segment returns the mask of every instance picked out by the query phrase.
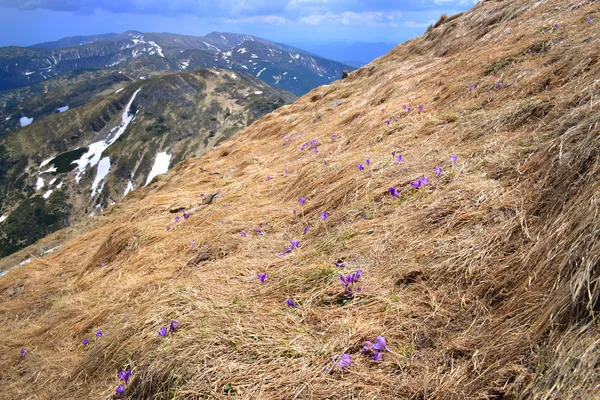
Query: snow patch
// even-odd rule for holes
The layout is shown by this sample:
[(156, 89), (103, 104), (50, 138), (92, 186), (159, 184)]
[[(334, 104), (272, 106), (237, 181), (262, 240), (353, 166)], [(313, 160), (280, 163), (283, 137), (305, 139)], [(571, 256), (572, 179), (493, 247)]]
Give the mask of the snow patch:
[(259, 77), (261, 73), (267, 69), (268, 68), (263, 68), (261, 71), (260, 70), (256, 76)]
[(33, 122), (33, 118), (28, 118), (24, 116), (20, 118), (20, 123), (21, 127), (24, 127), (32, 123)]
[(162, 48), (157, 44), (153, 41), (149, 41), (148, 43), (153, 47), (155, 48), (159, 56), (164, 58), (164, 55), (162, 51)]
[(88, 165), (91, 167), (95, 166), (100, 160), (102, 152), (111, 145), (124, 133), (128, 126), (135, 117), (136, 116), (130, 113), (131, 106), (137, 95), (141, 89), (138, 89), (134, 94), (126, 106), (122, 116), (122, 123), (114, 135), (106, 140), (93, 143), (88, 146), (88, 151), (81, 156), (80, 160), (74, 160), (72, 164), (77, 164), (77, 170), (75, 180), (78, 184), (82, 174)]
[(255, 54), (251, 54), (251, 58), (256, 59), (260, 58)]
[(39, 168), (41, 169), (42, 168), (46, 165), (52, 160), (54, 159), (52, 158), (48, 158), (50, 159), (45, 160), (41, 163)]
[(8, 217), (8, 215), (1, 215), (0, 218), (0, 223), (7, 219)]
[(8, 116), (10, 117), (5, 118), (5, 121), (11, 120), (9, 119), (12, 117)]
[(36, 190), (40, 190), (44, 185), (44, 180), (40, 177), (38, 177), (36, 184)]
[(243, 54), (247, 52), (248, 51), (244, 48), (241, 48), (237, 50), (237, 52)]
[(211, 48), (218, 52), (221, 50), (216, 47), (208, 43), (204, 42), (203, 42), (210, 50)]
[(46, 199), (52, 194), (53, 190), (51, 189), (47, 191), (46, 191), (43, 196), (44, 199)]
[(232, 73), (231, 76), (233, 79), (237, 79), (237, 75), (234, 73)]
[(91, 197), (95, 196), (97, 192), (98, 185), (102, 182), (110, 170), (110, 166), (111, 166), (109, 157), (108, 156), (101, 159), (98, 164), (97, 172), (95, 180), (93, 181), (91, 189), (92, 189)]
[(128, 193), (134, 190), (134, 187), (131, 181), (129, 181), (125, 190), (124, 195), (123, 197), (127, 196)]
[(255, 91), (254, 94), (259, 95), (263, 93), (262, 91)]
[(165, 152), (161, 152), (157, 154), (157, 155), (153, 166), (148, 177), (145, 185), (149, 184), (155, 176), (168, 172), (169, 164), (171, 159), (171, 155), (170, 155)]
[(115, 93), (119, 93), (120, 92), (125, 89), (123, 88), (121, 88), (117, 90), (116, 89)]
[(70, 108), (69, 107), (68, 105), (65, 106), (57, 108), (59, 109), (57, 110), (61, 113), (66, 111)]
[(57, 178), (53, 178), (49, 183), (49, 186), (54, 184), (55, 181), (56, 183)]
[(57, 168), (54, 166), (44, 171), (42, 171), (38, 174), (48, 173), (52, 173), (57, 171)]
[(64, 182), (60, 182), (57, 186), (56, 189), (60, 189), (63, 185)]

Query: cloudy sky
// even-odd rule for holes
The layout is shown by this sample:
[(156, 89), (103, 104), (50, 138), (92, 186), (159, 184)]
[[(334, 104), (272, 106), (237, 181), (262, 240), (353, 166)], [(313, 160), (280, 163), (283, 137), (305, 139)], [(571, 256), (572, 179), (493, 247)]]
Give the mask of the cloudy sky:
[(453, 14), (470, 8), (479, 0), (0, 0), (0, 46), (15, 45), (27, 45), (77, 35), (85, 35), (133, 30), (201, 35), (214, 31), (245, 33), (284, 43), (326, 43), (342, 41), (381, 42), (401, 42), (420, 34), (443, 13)]

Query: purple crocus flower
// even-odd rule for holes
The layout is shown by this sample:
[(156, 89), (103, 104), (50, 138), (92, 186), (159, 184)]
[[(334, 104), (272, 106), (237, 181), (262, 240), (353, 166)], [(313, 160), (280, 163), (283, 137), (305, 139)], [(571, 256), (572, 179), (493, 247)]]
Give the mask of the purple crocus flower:
[(247, 233), (245, 230), (242, 230), (240, 233), (240, 234), (242, 237), (246, 237)]
[(96, 331), (95, 335), (98, 337), (102, 337), (103, 335), (103, 334), (102, 330), (97, 330), (99, 331)]
[(257, 274), (259, 280), (260, 280), (261, 283), (265, 283), (264, 282), (267, 277), (267, 274), (265, 273), (262, 274), (260, 273)]
[(190, 216), (189, 214), (185, 213), (184, 212), (183, 216), (186, 221)]
[(452, 155), (451, 154), (450, 159), (453, 164), (456, 164), (458, 156), (456, 155)]
[(407, 105), (403, 105), (403, 109), (406, 110), (407, 109)]
[(61, 277), (64, 275), (61, 273), (60, 272), (58, 276)]
[(332, 134), (332, 139), (335, 139), (333, 140), (337, 139), (337, 135), (335, 133), (333, 136)]
[(336, 364), (339, 365), (339, 366), (341, 370), (345, 370), (349, 368), (352, 363), (352, 361), (350, 355), (346, 353), (345, 353), (340, 356), (341, 357), (337, 360)]
[(267, 176), (266, 181), (270, 181), (271, 180), (271, 176)]
[(290, 299), (287, 299), (286, 304), (290, 307), (298, 308), (298, 304), (294, 301), (292, 297), (288, 298)]
[(88, 339), (84, 339), (82, 343), (84, 345), (88, 345), (89, 344), (89, 340)]
[(119, 396), (123, 396), (125, 391), (125, 386), (123, 384), (119, 384), (121, 385), (117, 386), (116, 390), (115, 390), (117, 395)]
[(306, 199), (304, 197), (300, 197), (299, 200), (300, 204), (303, 205), (305, 204)]
[(192, 240), (191, 243), (191, 247), (194, 247), (197, 243), (197, 241), (196, 240)]
[(284, 173), (287, 174), (289, 174), (289, 170), (287, 169), (285, 169)]
[(590, 23), (594, 20), (593, 19), (590, 15), (587, 19), (587, 22)]
[(319, 153), (319, 151), (317, 147), (316, 146), (313, 150), (314, 153), (317, 154)]
[(391, 124), (391, 121), (388, 119), (385, 121), (388, 126)]
[(171, 227), (169, 226), (167, 226), (167, 231), (170, 231), (171, 229)]
[(333, 262), (333, 263), (336, 267), (343, 268), (345, 267), (345, 264), (342, 262)]
[(388, 190), (388, 191), (392, 196), (397, 198), (399, 197), (399, 193), (397, 189), (394, 187), (390, 187)]
[(376, 361), (383, 361), (383, 356), (380, 351), (376, 350), (375, 349), (373, 356), (372, 355), (371, 360)]
[(327, 220), (329, 214), (326, 212), (322, 212), (321, 214), (320, 212), (320, 218), (323, 220), (321, 221), (326, 221), (326, 218)]
[(297, 214), (295, 209), (292, 210), (293, 215), (296, 215)]
[(127, 369), (129, 370), (122, 370), (118, 372), (118, 377), (121, 379), (127, 384), (129, 379), (131, 375), (131, 370)]
[(407, 109), (407, 112), (410, 112), (411, 110), (411, 109), (409, 106)]
[(327, 165), (327, 161), (325, 159), (323, 162), (323, 165)]
[(419, 106), (418, 107), (418, 111), (421, 112), (422, 112), (424, 107), (421, 105)]
[(470, 87), (470, 91), (474, 91), (475, 89), (475, 85), (471, 85)]
[(396, 156), (396, 161), (399, 162), (403, 162), (404, 160), (403, 161), (403, 156), (399, 154), (399, 155)]
[(440, 167), (435, 167), (434, 169), (437, 176), (438, 177), (440, 177), (442, 173), (442, 168)]
[(258, 233), (257, 234), (262, 236), (263, 234), (264, 236), (264, 232), (262, 230), (255, 228), (254, 227), (254, 232)]
[(374, 349), (379, 351), (383, 351), (386, 349), (386, 345), (387, 343), (385, 338), (381, 336), (376, 337), (376, 341), (373, 346)]
[(382, 108), (381, 111), (383, 113), (385, 113), (385, 109)]
[(298, 249), (300, 242), (299, 240), (292, 240), (291, 242), (290, 240), (291, 248), (294, 249)]
[(306, 235), (309, 231), (310, 227), (309, 229), (309, 226), (305, 226), (303, 233), (303, 235)]
[(553, 29), (558, 29), (559, 28), (559, 24), (557, 23), (555, 23), (553, 27), (555, 28)]
[(178, 216), (177, 216), (174, 218), (175, 222), (179, 222), (180, 221), (180, 217)]
[(499, 88), (503, 87), (503, 82), (501, 81), (497, 83), (497, 87)]
[(371, 162), (370, 159), (368, 159), (364, 162), (368, 165), (366, 166), (370, 166)]
[(397, 151), (392, 151), (391, 154), (393, 156), (395, 156), (396, 152)]
[(356, 165), (356, 167), (359, 171), (363, 171), (364, 169), (364, 165), (363, 167), (362, 163), (360, 163)]
[(20, 353), (21, 357), (25, 357), (25, 356), (28, 352), (28, 350), (26, 349), (22, 349)]
[(429, 178), (427, 177), (422, 177), (411, 183), (411, 186), (416, 189), (418, 189), (428, 184), (429, 182)]
[(159, 336), (164, 337), (167, 335), (167, 327), (161, 327), (157, 332)]
[(179, 324), (178, 321), (174, 320), (171, 320), (169, 327), (170, 332), (176, 332), (177, 329)]

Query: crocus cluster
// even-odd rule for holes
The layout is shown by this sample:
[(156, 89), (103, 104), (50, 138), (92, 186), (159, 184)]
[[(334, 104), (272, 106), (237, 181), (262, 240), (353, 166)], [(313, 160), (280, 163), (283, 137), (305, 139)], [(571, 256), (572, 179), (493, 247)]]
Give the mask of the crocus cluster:
[(157, 332), (159, 336), (164, 337), (170, 332), (173, 333), (177, 331), (178, 326), (178, 322), (172, 319), (168, 327), (161, 327)]
[(425, 177), (421, 177), (415, 181), (410, 184), (413, 188), (418, 189), (425, 186), (429, 183), (429, 178), (424, 176)]
[(290, 242), (290, 246), (287, 247), (283, 252), (278, 254), (278, 256), (282, 256), (291, 252), (294, 250), (299, 248), (300, 242), (299, 240), (293, 240), (291, 241)]
[(383, 357), (382, 353), (386, 350), (386, 340), (383, 336), (378, 336), (374, 342), (368, 341), (363, 343), (364, 347), (363, 346), (363, 351), (371, 355), (371, 359), (375, 361), (382, 361)]
[(132, 370), (128, 369), (127, 370), (123, 370), (119, 371), (117, 375), (120, 379), (124, 381), (124, 384), (119, 384), (115, 390), (116, 394), (120, 397), (124, 395), (125, 391), (125, 385), (127, 385), (131, 375), (131, 371)]
[(388, 191), (392, 196), (397, 198), (399, 197), (399, 193), (397, 189), (394, 187), (390, 187), (388, 190)]
[[(355, 284), (358, 285), (358, 282), (363, 275), (363, 271), (359, 269), (353, 273), (345, 276), (343, 275), (340, 276), (340, 280), (345, 289), (345, 293), (350, 296), (354, 295), (353, 289)], [(356, 291), (361, 291), (362, 289), (359, 285)]]

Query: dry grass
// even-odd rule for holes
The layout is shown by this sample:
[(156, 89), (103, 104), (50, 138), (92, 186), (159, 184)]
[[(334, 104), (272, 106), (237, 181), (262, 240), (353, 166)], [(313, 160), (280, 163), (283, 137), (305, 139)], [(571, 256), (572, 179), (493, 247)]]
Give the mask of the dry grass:
[[(536, 1), (481, 2), (475, 9), (403, 45), (339, 82), (320, 88), (254, 123), (236, 138), (198, 160), (188, 160), (103, 214), (93, 225), (77, 227), (79, 234), (54, 252), (0, 277), (0, 320), (5, 328), (0, 346), (2, 398), (111, 398), (119, 382), (115, 372), (129, 366), (133, 372), (126, 396), (141, 399), (397, 399), (598, 398), (600, 332), (596, 319), (600, 290), (599, 279), (600, 85), (599, 47), (595, 38), (598, 24), (584, 21), (595, 10), (587, 0), (568, 5), (556, 0), (534, 6)], [(343, 297), (334, 260), (343, 259), (348, 272), (364, 269), (363, 290), (349, 302)], [(390, 350), (379, 364), (361, 353), (362, 341), (385, 335)], [(349, 352), (354, 363), (346, 373), (327, 374), (329, 359)], [(180, 331), (161, 339), (155, 332), (174, 318), (180, 322)], [(189, 220), (176, 223), (170, 210), (182, 207), (195, 210)], [(408, 184), (424, 174), (433, 178), (427, 187), (415, 192)], [(277, 256), (294, 239), (302, 239), (301, 248), (284, 257)], [(297, 148), (312, 139), (319, 139), (319, 154)], [(424, 105), (424, 113), (404, 113), (402, 105)], [(361, 173), (354, 166), (369, 157), (373, 164)], [(406, 162), (396, 164), (390, 152), (399, 150)], [(201, 195), (218, 192), (217, 198), (207, 205)], [(398, 200), (386, 193), (390, 185), (399, 188)], [(285, 306), (290, 295), (301, 305), (296, 309)], [(269, 273), (264, 285), (257, 282), (256, 273)], [(445, 169), (442, 178), (435, 179), (434, 166)], [(318, 217), (324, 210), (331, 214), (324, 224)], [(455, 167), (449, 160), (451, 153), (460, 156)], [(98, 328), (106, 333), (101, 339), (93, 336)], [(18, 356), (21, 348), (30, 349), (25, 358)], [(303, 208), (297, 201), (300, 196), (308, 198)], [(250, 233), (260, 226), (265, 236)], [(16, 286), (22, 292), (8, 296)]]

